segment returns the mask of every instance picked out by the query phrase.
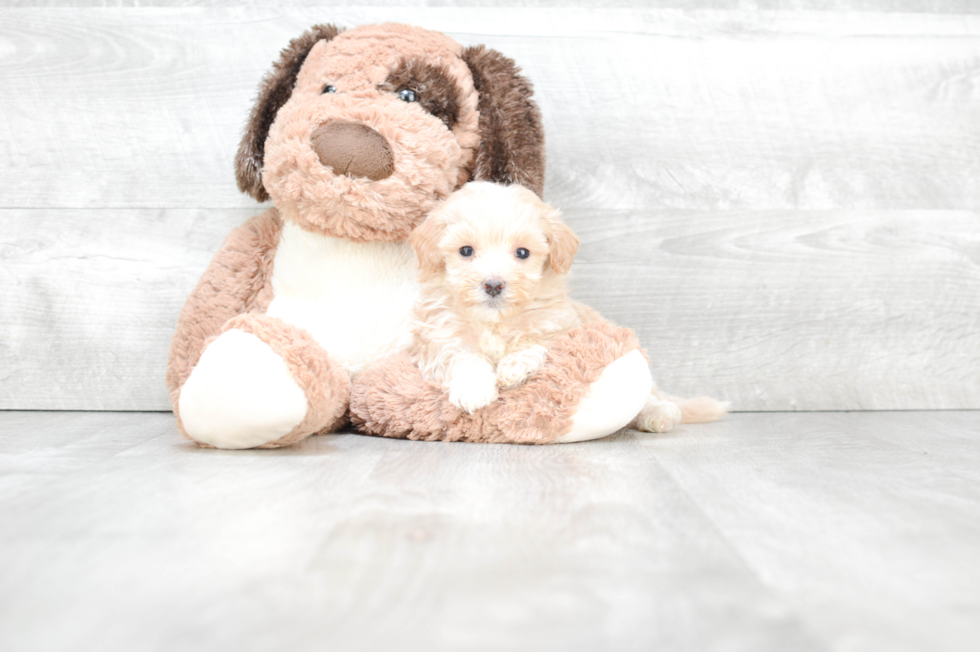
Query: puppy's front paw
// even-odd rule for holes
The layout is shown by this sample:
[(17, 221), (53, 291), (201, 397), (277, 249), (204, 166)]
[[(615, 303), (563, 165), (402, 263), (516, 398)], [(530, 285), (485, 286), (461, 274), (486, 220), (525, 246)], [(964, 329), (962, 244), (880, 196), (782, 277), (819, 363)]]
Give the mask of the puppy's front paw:
[(643, 409), (637, 417), (634, 423), (636, 428), (640, 431), (661, 433), (668, 432), (681, 421), (681, 409), (673, 402), (655, 402), (651, 401)]
[(496, 384), (503, 389), (511, 389), (520, 385), (542, 367), (547, 358), (547, 349), (539, 344), (532, 347), (512, 353), (502, 358), (496, 369)]
[(475, 375), (455, 376), (449, 386), (449, 400), (451, 404), (471, 414), (493, 402), (498, 395), (493, 376), (482, 375)]
[(497, 397), (497, 392), (493, 367), (485, 358), (472, 354), (461, 354), (453, 362), (445, 387), (449, 394), (449, 400), (451, 404), (471, 414), (493, 402)]

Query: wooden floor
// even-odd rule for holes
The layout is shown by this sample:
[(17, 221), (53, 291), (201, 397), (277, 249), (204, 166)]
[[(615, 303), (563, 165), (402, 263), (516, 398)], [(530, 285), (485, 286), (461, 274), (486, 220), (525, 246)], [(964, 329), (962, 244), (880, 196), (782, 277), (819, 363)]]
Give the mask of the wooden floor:
[(406, 442), (346, 434), (318, 437), (288, 450), (235, 452), (199, 449), (178, 439), (171, 413), (0, 412), (0, 645), (5, 652), (51, 650), (506, 650), (980, 650), (980, 411), (942, 412), (733, 414), (718, 424), (682, 427), (667, 436), (630, 432), (592, 443), (545, 447)]

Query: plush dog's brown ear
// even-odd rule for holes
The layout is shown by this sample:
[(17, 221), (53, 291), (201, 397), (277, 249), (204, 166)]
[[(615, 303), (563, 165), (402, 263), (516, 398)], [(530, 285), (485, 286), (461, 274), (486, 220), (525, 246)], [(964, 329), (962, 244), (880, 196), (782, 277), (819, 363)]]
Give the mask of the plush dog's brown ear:
[(578, 248), (579, 240), (575, 233), (560, 219), (560, 213), (555, 210), (548, 218), (549, 228), (548, 238), (549, 242), (549, 258), (552, 269), (558, 274), (564, 274), (568, 272), (571, 266)]
[(446, 265), (439, 248), (439, 243), (445, 233), (446, 223), (436, 212), (431, 214), (417, 227), (410, 234), (409, 241), (415, 252), (419, 262), (420, 270), (434, 273)]
[(512, 60), (483, 46), (465, 48), (462, 55), (472, 74), (475, 88), (478, 93), (479, 128), (482, 140), (472, 169), (472, 179), (506, 184), (520, 184), (533, 190), (538, 196), (542, 196), (545, 170), (544, 139), (540, 111), (532, 99), (533, 91), (531, 84), (519, 73), (519, 69)]
[(269, 197), (261, 181), (265, 142), (278, 110), (289, 100), (300, 69), (312, 47), (321, 40), (330, 40), (343, 31), (332, 25), (316, 25), (299, 37), (290, 41), (289, 45), (281, 51), (280, 58), (261, 82), (256, 102), (251, 112), (235, 161), (236, 175), (239, 189), (260, 201), (266, 201)]

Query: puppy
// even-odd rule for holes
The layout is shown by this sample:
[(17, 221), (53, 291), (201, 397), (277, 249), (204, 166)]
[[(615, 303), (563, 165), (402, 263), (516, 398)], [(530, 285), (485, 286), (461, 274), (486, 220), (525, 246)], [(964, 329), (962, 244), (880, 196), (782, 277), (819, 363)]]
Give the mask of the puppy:
[[(580, 241), (560, 219), (560, 213), (523, 186), (470, 182), (437, 207), (409, 237), (419, 261), (421, 292), (416, 306), (411, 356), (427, 381), (441, 382), (453, 405), (471, 414), (496, 400), (499, 390), (517, 387), (538, 370), (547, 359), (549, 342), (557, 335), (588, 322), (602, 321), (594, 310), (568, 300), (565, 281)], [(681, 406), (656, 391), (630, 427), (657, 432), (668, 431), (682, 419)], [(692, 421), (713, 420), (721, 414), (698, 418), (698, 410), (705, 411), (700, 399), (691, 400)]]

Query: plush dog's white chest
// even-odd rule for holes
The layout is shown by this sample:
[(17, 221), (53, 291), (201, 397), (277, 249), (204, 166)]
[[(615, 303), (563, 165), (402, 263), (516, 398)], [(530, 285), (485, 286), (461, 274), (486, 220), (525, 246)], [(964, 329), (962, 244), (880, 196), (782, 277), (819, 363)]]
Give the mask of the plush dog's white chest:
[(286, 221), (277, 250), (272, 277), (274, 296), (267, 313), (308, 331), (334, 359), (355, 374), (385, 355), (405, 349), (410, 344), (412, 310), (418, 296), (417, 265), (414, 253), (408, 244), (379, 242), (357, 243), (307, 232)]

